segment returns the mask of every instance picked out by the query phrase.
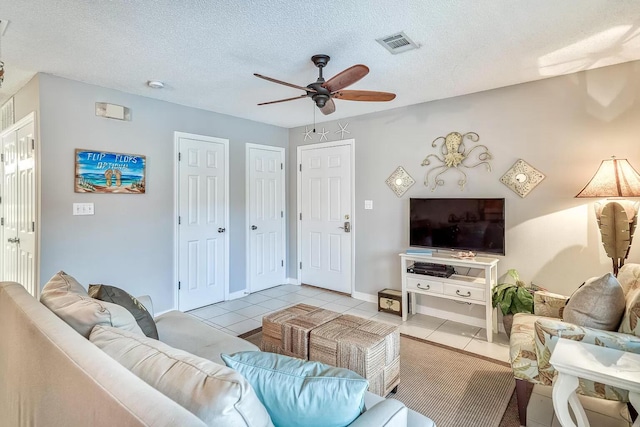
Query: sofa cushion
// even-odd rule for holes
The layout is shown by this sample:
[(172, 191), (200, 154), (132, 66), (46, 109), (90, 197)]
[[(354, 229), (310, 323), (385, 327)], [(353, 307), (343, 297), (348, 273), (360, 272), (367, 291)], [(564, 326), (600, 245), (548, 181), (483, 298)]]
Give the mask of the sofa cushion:
[(631, 290), (627, 295), (625, 311), (618, 331), (622, 333), (631, 334), (636, 336), (640, 336), (640, 288)]
[(62, 271), (53, 276), (43, 288), (40, 299), (42, 303), (84, 337), (88, 338), (93, 327), (98, 324), (120, 328), (143, 335), (142, 331), (129, 311), (119, 305), (101, 301), (90, 297), (85, 289), (76, 279)]
[(600, 277), (595, 277), (587, 280), (583, 286), (576, 290), (569, 300), (563, 312), (563, 317), (565, 321), (581, 326), (610, 331), (616, 331), (620, 325), (620, 321), (625, 309), (625, 303), (624, 292), (619, 282), (610, 272)]
[(622, 266), (618, 272), (617, 279), (620, 283), (624, 291), (625, 295), (627, 295), (635, 289), (640, 289), (640, 264), (630, 263)]
[(125, 291), (115, 286), (99, 284), (99, 285), (91, 284), (89, 287), (88, 293), (90, 297), (103, 301), (113, 303), (123, 307), (129, 311), (134, 317), (138, 325), (146, 336), (151, 338), (158, 339), (158, 332), (154, 320), (144, 305), (134, 297)]
[(251, 384), (269, 413), (275, 425), (279, 427), (345, 427), (360, 415), (364, 408), (364, 395), (368, 386), (368, 381), (351, 370), (333, 367), (319, 362), (313, 362), (273, 353), (251, 351), (235, 353), (231, 355), (223, 354), (222, 358), (228, 366), (241, 373)]
[(231, 335), (209, 325), (191, 315), (174, 310), (163, 314), (155, 318), (160, 338), (166, 344), (214, 362), (225, 365), (220, 356), (221, 352), (232, 353), (243, 351), (255, 351), (260, 349), (250, 342)]
[(235, 427), (239, 426), (264, 427), (273, 426), (267, 412), (248, 382), (238, 373), (224, 366), (171, 347), (159, 341), (118, 329), (97, 325), (90, 334), (90, 341), (146, 382), (193, 413), (209, 425)]

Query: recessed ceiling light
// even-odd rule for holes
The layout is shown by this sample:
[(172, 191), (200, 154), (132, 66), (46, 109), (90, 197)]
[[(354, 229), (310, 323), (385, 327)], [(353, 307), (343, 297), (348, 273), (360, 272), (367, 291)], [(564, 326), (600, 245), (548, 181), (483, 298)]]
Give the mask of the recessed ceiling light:
[(147, 86), (154, 89), (160, 89), (164, 87), (164, 83), (160, 81), (154, 80), (150, 80), (147, 82)]

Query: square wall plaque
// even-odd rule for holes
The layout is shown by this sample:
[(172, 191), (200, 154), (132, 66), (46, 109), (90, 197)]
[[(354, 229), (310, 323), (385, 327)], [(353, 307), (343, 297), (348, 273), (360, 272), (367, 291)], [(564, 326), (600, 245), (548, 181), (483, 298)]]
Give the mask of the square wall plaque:
[(500, 181), (521, 197), (523, 198), (539, 184), (545, 177), (545, 175), (523, 160), (519, 159), (514, 164), (500, 179)]
[(400, 198), (415, 182), (415, 181), (406, 171), (402, 166), (400, 166), (387, 178), (386, 183), (393, 192)]

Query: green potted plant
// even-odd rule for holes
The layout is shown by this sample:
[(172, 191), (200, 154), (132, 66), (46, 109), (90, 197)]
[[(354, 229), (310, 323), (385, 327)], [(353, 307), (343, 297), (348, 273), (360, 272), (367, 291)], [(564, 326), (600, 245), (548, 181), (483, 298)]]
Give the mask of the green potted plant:
[(492, 304), (494, 308), (499, 307), (503, 315), (503, 322), (508, 338), (510, 335), (513, 319), (513, 315), (517, 313), (533, 313), (533, 290), (526, 287), (525, 282), (520, 279), (518, 272), (514, 268), (507, 271), (507, 275), (514, 279), (515, 283), (501, 283), (494, 287), (492, 291)]

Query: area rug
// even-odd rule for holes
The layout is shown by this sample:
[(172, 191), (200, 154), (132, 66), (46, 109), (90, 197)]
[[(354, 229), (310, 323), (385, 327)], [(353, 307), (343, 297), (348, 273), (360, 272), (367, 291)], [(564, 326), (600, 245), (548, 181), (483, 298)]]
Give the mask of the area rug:
[[(497, 361), (411, 337), (403, 336), (401, 338), (401, 376), (400, 385), (396, 394), (390, 396), (402, 402), (408, 407), (431, 418), (438, 427), (519, 427), (516, 409), (512, 397), (515, 386), (512, 372), (506, 363)], [(253, 331), (241, 337), (255, 344), (260, 345), (261, 333)]]

